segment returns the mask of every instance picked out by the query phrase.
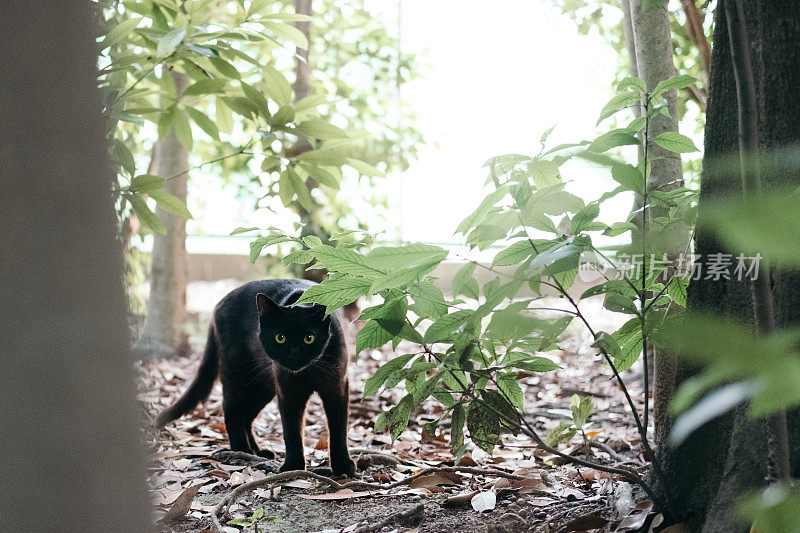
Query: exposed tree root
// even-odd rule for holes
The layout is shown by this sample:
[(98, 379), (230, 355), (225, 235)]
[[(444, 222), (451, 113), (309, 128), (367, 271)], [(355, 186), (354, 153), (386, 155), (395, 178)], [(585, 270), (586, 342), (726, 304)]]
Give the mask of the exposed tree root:
[(424, 518), (424, 505), (420, 503), (406, 510), (395, 513), (374, 524), (362, 526), (355, 529), (352, 533), (373, 533), (379, 531), (383, 528), (397, 522), (411, 521), (412, 519), (417, 526)]
[(241, 494), (260, 487), (289, 481), (300, 478), (309, 478), (325, 483), (335, 490), (350, 489), (373, 490), (387, 490), (399, 487), (410, 483), (417, 478), (434, 473), (445, 472), (458, 472), (506, 478), (516, 480), (524, 479), (523, 476), (512, 474), (498, 469), (460, 466), (451, 467), (433, 467), (424, 469), (402, 480), (387, 484), (373, 483), (355, 480), (341, 483), (329, 477), (304, 470), (298, 470), (282, 472), (266, 478), (242, 484), (221, 500), (214, 510), (211, 517), (215, 531), (223, 531), (218, 517), (222, 511), (227, 516), (229, 507)]

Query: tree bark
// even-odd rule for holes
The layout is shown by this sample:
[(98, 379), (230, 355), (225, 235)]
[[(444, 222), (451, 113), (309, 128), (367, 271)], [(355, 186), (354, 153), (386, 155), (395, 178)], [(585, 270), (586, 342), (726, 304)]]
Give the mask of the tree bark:
[[(690, 436), (679, 448), (671, 449), (663, 438), (657, 453), (668, 476), (673, 491), (678, 497), (675, 507), (684, 511), (696, 531), (747, 531), (748, 525), (741, 522), (736, 509), (738, 497), (748, 491), (763, 485), (767, 476), (768, 424), (764, 419), (751, 420), (743, 407), (704, 426)], [(800, 56), (796, 52), (800, 43), (800, 4), (792, 0), (750, 0), (742, 3), (745, 25), (749, 38), (757, 101), (758, 132), (762, 148), (768, 150), (782, 149), (800, 143), (800, 101), (795, 90), (800, 82)], [(741, 194), (741, 180), (739, 175), (728, 172), (730, 160), (738, 158), (738, 105), (726, 16), (718, 7), (714, 35), (703, 171), (701, 179), (700, 211), (709, 200)], [(704, 310), (752, 323), (754, 314), (749, 280), (700, 280), (691, 282), (689, 289), (689, 309)], [(772, 287), (775, 298), (776, 327), (786, 327), (800, 322), (800, 277), (796, 272), (774, 271)], [(789, 420), (792, 475), (797, 476), (800, 463), (800, 419), (796, 410), (789, 413)], [(800, 176), (789, 170), (764, 172), (764, 190), (800, 185)], [(705, 258), (714, 253), (729, 253), (714, 236), (699, 228), (696, 239), (696, 252)], [(682, 361), (677, 366), (675, 385), (679, 385), (696, 374), (697, 369)], [(666, 418), (662, 426), (668, 429), (672, 421)]]
[[(643, 9), (640, 1), (630, 0), (630, 5), (638, 75), (646, 84), (648, 91), (652, 91), (658, 83), (674, 75), (673, 50), (667, 7)], [(652, 139), (665, 132), (678, 132), (677, 92), (671, 89), (665, 95), (669, 117), (657, 113), (649, 122), (645, 151), (650, 162), (650, 175), (647, 181), (647, 190), (668, 190), (681, 185), (683, 168), (679, 156), (660, 147)], [(657, 352), (649, 345), (646, 349), (648, 371), (653, 370), (654, 398), (653, 407), (654, 425), (658, 425), (668, 405), (660, 399), (671, 397), (670, 385), (673, 381), (676, 363), (671, 355)], [(673, 258), (683, 251), (688, 235), (659, 236), (659, 250), (652, 247), (654, 243), (647, 231), (650, 219), (668, 214), (663, 208), (648, 207), (640, 219), (645, 229), (641, 236), (648, 243), (647, 254), (657, 254), (666, 253)]]
[(0, 232), (3, 236), (0, 270), (2, 367), (0, 374), (0, 429), (3, 445), (0, 475), (4, 487), (0, 505), (3, 530), (56, 529), (60, 531), (105, 532), (139, 532), (152, 530), (145, 486), (144, 457), (140, 444), (122, 274), (122, 256), (112, 198), (112, 178), (97, 83), (97, 52), (94, 4), (87, 2), (54, 2), (41, 9), (24, 2), (5, 2), (0, 19), (0, 32), (3, 36), (3, 69), (0, 75), (0, 153)]
[[(151, 259), (150, 291), (145, 321), (135, 349), (145, 359), (160, 359), (189, 353), (188, 337), (185, 330), (186, 310), (187, 262), (185, 243), (186, 237), (186, 220), (164, 211), (160, 206), (156, 208), (156, 214), (164, 224), (166, 231), (163, 235), (155, 234)], [(152, 166), (155, 174), (164, 179), (180, 175), (168, 180), (164, 187), (165, 191), (174, 195), (185, 203), (187, 199), (188, 167), (188, 150), (181, 145), (173, 130), (154, 145)], [(177, 94), (181, 94), (190, 84), (188, 75), (172, 71), (171, 74), (175, 83)]]

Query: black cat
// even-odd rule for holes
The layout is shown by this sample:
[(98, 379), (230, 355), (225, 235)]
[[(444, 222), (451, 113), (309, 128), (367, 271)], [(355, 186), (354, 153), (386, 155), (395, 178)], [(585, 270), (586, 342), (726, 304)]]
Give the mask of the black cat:
[(306, 469), (303, 442), (303, 423), (307, 401), (315, 390), (321, 397), (328, 421), (331, 471), (338, 475), (354, 475), (355, 465), (348, 454), (347, 443), (349, 385), (347, 370), (348, 358), (341, 320), (336, 314), (324, 317), (324, 306), (305, 304), (292, 306), (313, 283), (308, 281), (275, 279), (251, 282), (230, 292), (215, 308), (201, 365), (193, 382), (180, 399), (158, 416), (156, 423), (159, 428), (187, 413), (208, 396), (218, 374), (223, 385), (223, 408), (231, 449), (271, 457), (275, 456), (271, 451), (259, 449), (252, 432), (252, 422), (267, 403), (277, 396), (282, 421), (286, 455), (281, 471)]

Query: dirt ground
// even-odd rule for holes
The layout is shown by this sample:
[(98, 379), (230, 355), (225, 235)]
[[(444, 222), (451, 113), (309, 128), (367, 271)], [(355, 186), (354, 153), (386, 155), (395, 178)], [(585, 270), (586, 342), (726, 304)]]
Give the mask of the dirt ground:
[[(508, 434), (502, 437), (503, 443), (490, 455), (472, 446), (460, 464), (499, 469), (524, 477), (520, 482), (489, 475), (465, 473), (423, 476), (410, 485), (382, 491), (331, 492), (323, 483), (304, 479), (278, 485), (276, 489), (258, 488), (237, 498), (228, 517), (221, 520), (226, 531), (325, 532), (380, 531), (413, 531), (451, 533), (455, 531), (647, 531), (654, 516), (649, 503), (635, 486), (600, 471), (564, 464), (560, 459), (535, 449), (527, 437)], [(214, 506), (239, 485), (265, 477), (280, 464), (276, 461), (217, 460), (213, 454), (228, 447), (221, 407), (221, 390), (218, 382), (209, 400), (158, 434), (149, 427), (142, 430), (151, 451), (149, 483), (155, 507), (154, 520), (162, 531), (188, 532), (209, 530)], [(644, 473), (647, 464), (623, 396), (591, 344), (588, 333), (574, 322), (561, 338), (560, 349), (547, 354), (563, 367), (551, 373), (527, 375), (520, 380), (526, 395), (526, 410), (530, 422), (543, 434), (568, 418), (571, 395), (591, 395), (596, 406), (590, 438), (602, 444), (589, 450), (591, 460), (608, 465), (623, 465)], [(351, 420), (348, 438), (359, 467), (358, 480), (383, 483), (405, 479), (424, 467), (453, 466), (447, 432), (421, 436), (423, 423), (435, 420), (442, 407), (431, 399), (413, 414), (409, 426), (393, 444), (387, 434), (376, 435), (371, 428), (379, 413), (395, 404), (405, 393), (401, 385), (368, 398), (362, 397), (363, 382), (394, 354), (387, 348), (364, 352), (351, 365)], [(150, 420), (182, 392), (199, 362), (200, 344), (191, 357), (140, 365), (139, 399)], [(321, 403), (313, 396), (306, 417), (305, 443), (309, 469), (324, 467), (327, 456), (327, 437)], [(254, 432), (261, 445), (275, 451), (280, 459), (283, 449), (279, 416), (273, 401), (255, 421)], [(581, 306), (598, 330), (614, 331), (626, 318), (600, 310), (600, 302), (587, 300)], [(635, 367), (624, 374), (634, 398), (642, 399), (640, 370)], [(560, 448), (578, 454), (586, 454), (580, 435)], [(264, 515), (253, 525), (226, 525), (225, 521), (257, 516)], [(400, 462), (394, 465), (367, 452), (390, 454)], [(210, 318), (202, 312), (197, 317), (199, 333)], [(351, 342), (360, 325), (356, 321), (348, 330)], [(398, 518), (384, 527), (374, 527), (387, 517)], [(170, 512), (178, 518), (163, 519)], [(395, 352), (404, 353), (402, 343)]]

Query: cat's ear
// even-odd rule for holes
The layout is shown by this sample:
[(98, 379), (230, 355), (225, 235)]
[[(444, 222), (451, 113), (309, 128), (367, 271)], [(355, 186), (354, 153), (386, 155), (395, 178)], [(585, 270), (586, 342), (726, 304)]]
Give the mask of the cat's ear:
[(269, 298), (265, 294), (259, 293), (256, 298), (258, 313), (271, 312), (275, 313), (280, 312), (281, 308)]
[(324, 327), (329, 328), (332, 322), (332, 315), (325, 316), (326, 306), (315, 304), (311, 312), (313, 316), (321, 320)]

